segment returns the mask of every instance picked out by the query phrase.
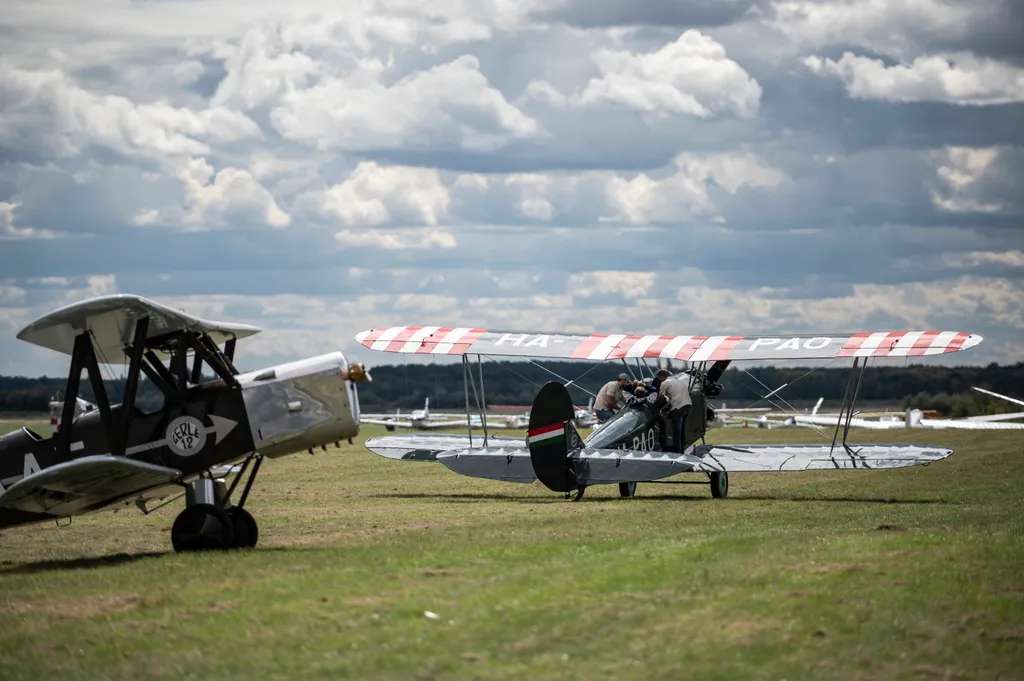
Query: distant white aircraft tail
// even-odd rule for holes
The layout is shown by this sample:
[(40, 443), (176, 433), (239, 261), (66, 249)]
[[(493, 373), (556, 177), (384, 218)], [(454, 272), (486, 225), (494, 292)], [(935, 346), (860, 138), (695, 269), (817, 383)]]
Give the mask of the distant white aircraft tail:
[(823, 402), (823, 397), (819, 397), (819, 399), (816, 403), (811, 412), (811, 415), (816, 415), (819, 409)]

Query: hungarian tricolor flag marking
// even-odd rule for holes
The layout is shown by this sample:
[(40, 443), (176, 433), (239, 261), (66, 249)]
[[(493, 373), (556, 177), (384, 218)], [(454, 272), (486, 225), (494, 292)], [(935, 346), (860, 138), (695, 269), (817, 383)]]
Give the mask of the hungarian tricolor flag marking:
[(556, 444), (560, 441), (564, 441), (565, 436), (564, 431), (564, 424), (560, 423), (550, 425), (528, 431), (527, 441), (529, 445), (538, 444)]

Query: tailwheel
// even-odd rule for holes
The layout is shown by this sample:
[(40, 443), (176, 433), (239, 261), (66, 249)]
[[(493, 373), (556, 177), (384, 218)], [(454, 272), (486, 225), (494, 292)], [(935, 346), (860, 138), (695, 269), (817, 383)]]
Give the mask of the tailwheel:
[(728, 493), (728, 476), (727, 472), (721, 471), (715, 471), (710, 474), (710, 484), (712, 496), (714, 498), (725, 498)]
[(573, 499), (574, 503), (580, 501), (583, 497), (587, 486), (585, 485), (580, 485), (577, 489), (576, 495)]
[(258, 538), (258, 526), (254, 518), (248, 511), (241, 507), (237, 506), (233, 506), (225, 511), (231, 521), (234, 533), (234, 537), (233, 546), (237, 548), (252, 548), (256, 546)]
[(637, 484), (634, 480), (631, 482), (626, 482), (618, 483), (620, 497), (625, 498), (631, 498), (635, 496)]
[(176, 552), (212, 550), (222, 550), (231, 548), (235, 542), (235, 531), (230, 518), (224, 511), (211, 504), (196, 504), (187, 507), (177, 516), (171, 531), (173, 548)]

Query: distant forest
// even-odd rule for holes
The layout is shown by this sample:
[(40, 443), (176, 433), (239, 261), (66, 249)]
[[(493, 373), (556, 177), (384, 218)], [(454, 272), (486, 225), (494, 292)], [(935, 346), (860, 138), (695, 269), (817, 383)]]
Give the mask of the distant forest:
[[(978, 386), (1020, 399), (1024, 393), (1024, 364), (950, 367), (927, 365), (868, 368), (857, 402), (935, 410), (953, 417), (1024, 410), (1019, 406), (972, 391), (970, 386)], [(428, 396), (432, 410), (465, 410), (462, 364), (372, 366), (373, 382), (359, 386), (360, 403), (363, 412), (407, 412), (421, 407)], [(828, 410), (839, 408), (849, 376), (849, 367), (824, 369), (759, 367), (742, 370), (730, 367), (721, 380), (725, 390), (715, 403), (730, 406), (772, 406), (759, 397), (786, 384), (777, 396), (796, 408), (806, 408), (823, 396)], [(539, 386), (556, 377), (536, 365), (525, 362), (485, 362), (481, 365), (488, 406), (530, 406)], [(0, 412), (46, 412), (51, 396), (65, 388), (65, 378), (0, 377)], [(593, 393), (623, 370), (622, 363), (546, 362), (544, 367), (568, 380), (586, 374), (575, 383)], [(138, 393), (141, 406), (156, 407), (162, 401), (156, 389), (145, 380)], [(107, 381), (107, 391), (115, 402), (120, 400), (124, 385), (119, 381)], [(576, 405), (586, 405), (590, 395), (573, 385), (570, 390)], [(83, 373), (82, 398), (93, 400), (91, 386)], [(474, 378), (479, 382), (478, 365), (473, 364)]]

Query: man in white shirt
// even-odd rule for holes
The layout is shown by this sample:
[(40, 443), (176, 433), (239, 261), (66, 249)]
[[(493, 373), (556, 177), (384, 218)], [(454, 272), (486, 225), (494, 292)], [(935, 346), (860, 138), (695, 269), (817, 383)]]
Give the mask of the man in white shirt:
[(664, 398), (671, 428), (672, 440), (671, 450), (679, 453), (683, 453), (684, 425), (692, 405), (692, 400), (688, 389), (689, 377), (685, 374), (664, 378), (659, 387), (659, 398)]
[(595, 399), (594, 406), (594, 411), (599, 423), (603, 423), (609, 419), (618, 408), (620, 400), (622, 400), (622, 392), (630, 385), (631, 381), (628, 375), (621, 372), (616, 380), (610, 381), (603, 386), (598, 393)]

